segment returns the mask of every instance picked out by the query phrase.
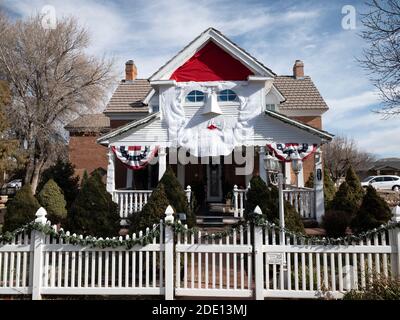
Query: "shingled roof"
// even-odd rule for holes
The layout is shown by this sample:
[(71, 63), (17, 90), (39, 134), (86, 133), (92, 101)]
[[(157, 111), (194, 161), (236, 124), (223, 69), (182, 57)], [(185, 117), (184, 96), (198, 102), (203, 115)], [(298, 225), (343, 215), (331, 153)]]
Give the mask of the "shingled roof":
[(148, 107), (143, 102), (143, 101), (152, 88), (151, 87), (149, 81), (146, 79), (138, 79), (131, 81), (126, 81), (122, 80), (116, 89), (106, 107), (104, 113), (129, 113), (144, 112), (148, 112)]
[(80, 116), (76, 119), (64, 127), (70, 132), (105, 132), (109, 130), (110, 126), (110, 121), (109, 117), (108, 117), (101, 113), (102, 114), (85, 114)]
[(318, 90), (309, 76), (305, 76), (304, 78), (296, 78), (292, 76), (278, 76), (275, 78), (274, 85), (286, 99), (283, 103), (280, 104), (280, 108), (283, 110), (296, 109), (319, 109), (328, 110), (328, 107)]

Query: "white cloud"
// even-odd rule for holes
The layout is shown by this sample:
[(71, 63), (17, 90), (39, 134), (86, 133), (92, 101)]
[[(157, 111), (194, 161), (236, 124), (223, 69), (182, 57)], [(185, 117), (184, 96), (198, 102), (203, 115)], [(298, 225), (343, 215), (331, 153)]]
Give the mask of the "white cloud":
[(380, 102), (379, 95), (377, 91), (372, 90), (370, 91), (363, 92), (360, 94), (346, 97), (338, 99), (326, 99), (326, 102), (330, 108), (328, 112), (325, 116), (326, 121), (334, 120), (336, 121), (339, 119), (344, 118), (353, 112), (362, 109), (367, 110), (371, 110), (372, 106)]

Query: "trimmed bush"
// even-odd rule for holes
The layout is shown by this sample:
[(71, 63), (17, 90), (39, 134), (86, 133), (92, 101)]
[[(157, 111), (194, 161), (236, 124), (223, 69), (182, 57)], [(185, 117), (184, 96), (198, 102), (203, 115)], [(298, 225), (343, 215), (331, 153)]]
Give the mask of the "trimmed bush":
[(64, 195), (65, 199), (67, 203), (67, 209), (70, 207), (78, 194), (79, 190), (79, 177), (75, 176), (74, 167), (70, 162), (66, 162), (60, 159), (58, 159), (56, 163), (52, 166), (45, 170), (42, 174), (41, 181), (38, 187), (38, 191), (42, 189), (48, 180), (53, 179), (61, 189)]
[(308, 179), (304, 185), (305, 187), (310, 188), (314, 188), (314, 174), (315, 173), (311, 172)]
[(328, 210), (322, 218), (322, 225), (325, 230), (328, 237), (333, 237), (335, 238), (345, 236), (347, 227), (349, 226), (351, 220), (348, 213), (344, 211), (336, 210)]
[(329, 174), (329, 171), (326, 165), (324, 168), (324, 199), (325, 207), (328, 208), (331, 206), (331, 203), (335, 195), (336, 191), (335, 185)]
[(350, 217), (353, 217), (357, 211), (359, 206), (357, 202), (354, 198), (351, 188), (349, 186), (346, 181), (341, 184), (332, 201), (330, 206), (332, 210), (338, 211), (342, 211), (347, 212)]
[(68, 223), (70, 231), (80, 234), (106, 237), (109, 236), (116, 236), (120, 228), (119, 224), (120, 220), (117, 208), (117, 204), (113, 202), (111, 196), (107, 191), (98, 174), (94, 172), (81, 187), (79, 194), (73, 203), (68, 214)]
[(169, 201), (166, 194), (164, 185), (161, 183), (159, 183), (156, 189), (154, 189), (146, 205), (142, 208), (141, 212), (134, 214), (130, 217), (130, 233), (137, 232), (141, 230), (144, 232), (147, 227), (151, 228), (153, 224), (158, 224), (165, 216), (165, 211), (169, 204)]
[[(324, 181), (323, 179), (324, 185), (324, 198), (325, 208), (329, 208), (334, 197), (336, 191), (334, 183), (329, 174), (328, 168), (326, 166), (324, 169)], [(311, 173), (308, 180), (306, 181), (305, 186), (306, 187), (310, 188), (314, 188), (314, 174), (312, 171)]]
[(390, 219), (392, 215), (389, 207), (385, 201), (378, 195), (376, 191), (372, 186), (368, 186), (367, 191), (363, 199), (361, 206), (358, 211), (351, 224), (352, 228), (354, 232), (359, 232), (369, 230), (378, 227), (383, 224), (387, 223)]
[[(272, 185), (267, 187), (266, 183), (258, 176), (253, 176), (250, 182), (250, 188), (247, 194), (245, 213), (245, 218), (247, 218), (253, 213), (256, 206), (258, 205), (268, 221), (278, 224), (279, 222), (279, 193), (278, 188)], [(296, 212), (295, 208), (285, 201), (284, 203), (285, 213), (285, 227), (290, 230), (304, 233), (304, 226), (300, 215)]]
[(187, 223), (189, 227), (193, 227), (195, 224), (195, 216), (193, 211), (189, 206), (184, 188), (182, 187), (170, 166), (168, 166), (164, 174), (159, 183), (163, 184), (165, 193), (169, 201), (169, 204), (174, 208), (176, 213), (186, 213), (187, 219)]
[(67, 215), (66, 202), (63, 194), (61, 189), (53, 179), (47, 180), (47, 182), (39, 193), (37, 197), (40, 204), (46, 209), (47, 213), (47, 217), (53, 224), (64, 223), (66, 220)]
[(30, 184), (26, 184), (19, 190), (17, 192), (15, 196), (7, 205), (7, 212), (4, 217), (4, 224), (1, 232), (12, 231), (18, 228), (27, 223), (31, 222), (36, 218), (35, 213), (40, 207), (40, 205), (36, 198), (33, 196), (32, 191)]
[(350, 166), (347, 171), (346, 174), (346, 181), (353, 195), (353, 198), (359, 208), (360, 205), (364, 195), (364, 191), (361, 185), (361, 183), (358, 177), (352, 167)]

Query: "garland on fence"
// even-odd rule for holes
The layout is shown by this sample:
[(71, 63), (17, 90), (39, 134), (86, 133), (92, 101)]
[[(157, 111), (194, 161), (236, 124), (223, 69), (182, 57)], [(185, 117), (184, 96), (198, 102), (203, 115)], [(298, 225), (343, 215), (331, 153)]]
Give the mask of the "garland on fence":
[(90, 236), (83, 237), (82, 235), (70, 234), (69, 232), (65, 232), (62, 228), (57, 231), (51, 225), (33, 222), (20, 227), (12, 232), (6, 232), (0, 236), (0, 243), (9, 243), (18, 235), (25, 232), (30, 232), (34, 230), (42, 232), (45, 235), (61, 240), (65, 243), (75, 245), (86, 246), (100, 248), (110, 248), (123, 247), (130, 249), (136, 245), (144, 246), (153, 242), (154, 239), (160, 236), (160, 230), (159, 225), (154, 225), (152, 229), (150, 229), (143, 235), (138, 238), (134, 238), (128, 236), (124, 239), (121, 235), (120, 237), (106, 238)]
[[(359, 233), (355, 235), (348, 235), (343, 237), (335, 238), (314, 236), (306, 235), (302, 233), (292, 231), (286, 228), (282, 228), (274, 223), (269, 222), (263, 215), (254, 214), (249, 216), (249, 221), (253, 226), (266, 227), (272, 229), (278, 232), (284, 232), (286, 236), (291, 236), (301, 240), (308, 244), (329, 245), (336, 245), (343, 244), (348, 245), (356, 241), (360, 241), (379, 233), (400, 227), (400, 222), (393, 222), (391, 221), (374, 229)], [(230, 228), (220, 232), (209, 234), (205, 234), (201, 236), (201, 239), (208, 240), (217, 240), (232, 235), (234, 231), (242, 228), (243, 231), (249, 231), (249, 223), (246, 221), (241, 221)], [(171, 225), (175, 234), (185, 234), (190, 235), (198, 233), (199, 229), (195, 227), (189, 228), (181, 224), (179, 220), (172, 223), (167, 223), (167, 225)]]
[[(76, 235), (65, 232), (62, 228), (58, 231), (48, 224), (33, 222), (20, 227), (12, 232), (6, 232), (0, 235), (0, 243), (9, 243), (17, 236), (25, 232), (29, 232), (34, 230), (39, 231), (48, 236), (58, 239), (62, 239), (64, 243), (75, 245), (86, 246), (101, 248), (110, 248), (123, 247), (130, 249), (136, 245), (144, 246), (153, 242), (153, 240), (160, 236), (160, 225), (155, 225), (143, 235), (137, 238), (126, 236), (124, 239), (123, 236), (104, 239), (100, 237)], [(207, 241), (212, 240), (218, 240), (233, 235), (235, 231), (250, 232), (249, 226), (251, 225), (270, 228), (278, 232), (284, 232), (286, 236), (291, 236), (303, 240), (308, 244), (329, 245), (350, 244), (356, 241), (360, 241), (377, 234), (400, 227), (400, 222), (389, 222), (371, 230), (354, 235), (348, 235), (344, 237), (336, 238), (322, 237), (305, 235), (301, 233), (292, 231), (270, 222), (264, 216), (255, 214), (249, 216), (249, 221), (240, 221), (233, 226), (220, 232), (202, 234), (200, 238)], [(199, 235), (200, 228), (195, 227), (189, 228), (178, 220), (173, 222), (166, 222), (165, 224), (172, 227), (174, 234), (187, 235)]]

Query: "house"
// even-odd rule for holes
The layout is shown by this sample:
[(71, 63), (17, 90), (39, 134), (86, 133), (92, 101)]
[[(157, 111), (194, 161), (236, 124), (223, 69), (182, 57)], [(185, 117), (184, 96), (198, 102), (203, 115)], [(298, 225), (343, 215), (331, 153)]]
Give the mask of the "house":
[(399, 175), (400, 173), (400, 158), (383, 158), (378, 160), (377, 160), (368, 166), (368, 167), (361, 171), (361, 169), (359, 173), (362, 178), (369, 176), (376, 175)]
[[(303, 195), (300, 191), (307, 192), (307, 207), (319, 218), (323, 214), (322, 161), (320, 146), (330, 141), (333, 136), (322, 129), (322, 115), (329, 109), (310, 77), (304, 74), (304, 63), (296, 59), (291, 75), (278, 75), (214, 28), (208, 28), (147, 79), (137, 79), (137, 70), (133, 61), (129, 60), (125, 67), (126, 78), (120, 82), (102, 115), (86, 115), (66, 126), (71, 135), (70, 146), (70, 158), (79, 170), (103, 166), (107, 171), (107, 189), (119, 204), (122, 216), (135, 212), (141, 208), (165, 171), (167, 165), (171, 165), (183, 187), (191, 186), (191, 190), (205, 190), (204, 202), (209, 204), (222, 203), (227, 193), (235, 188), (235, 215), (243, 211), (243, 195), (253, 175), (258, 175), (268, 183), (273, 183), (277, 168), (272, 172), (266, 165), (266, 160), (273, 155), (280, 160), (280, 170), (284, 175), (287, 192), (286, 197), (297, 203)], [(311, 172), (315, 172), (315, 191), (303, 188)], [(298, 159), (302, 163), (302, 167), (293, 167)], [(83, 155), (82, 146), (86, 149)]]

